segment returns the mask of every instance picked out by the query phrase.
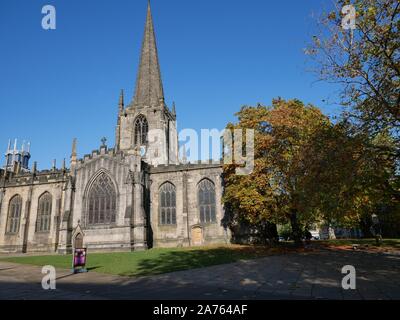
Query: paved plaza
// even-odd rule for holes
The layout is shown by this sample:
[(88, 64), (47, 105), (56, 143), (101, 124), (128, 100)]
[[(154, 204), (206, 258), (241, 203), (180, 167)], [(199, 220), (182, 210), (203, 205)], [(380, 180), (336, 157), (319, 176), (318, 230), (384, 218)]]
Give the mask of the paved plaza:
[[(396, 253), (372, 253), (360, 251), (330, 250), (322, 250), (316, 252), (279, 255), (235, 263), (148, 277), (131, 278), (97, 273), (93, 270), (85, 274), (71, 275), (70, 270), (57, 270), (57, 289), (48, 291), (42, 289), (41, 282), (43, 276), (39, 267), (0, 262), (0, 299), (115, 299), (182, 300), (199, 299), (203, 300), (226, 299), (374, 299), (400, 299), (400, 256)], [(341, 286), (343, 275), (341, 271), (344, 265), (353, 265), (356, 269), (356, 290), (343, 290)]]

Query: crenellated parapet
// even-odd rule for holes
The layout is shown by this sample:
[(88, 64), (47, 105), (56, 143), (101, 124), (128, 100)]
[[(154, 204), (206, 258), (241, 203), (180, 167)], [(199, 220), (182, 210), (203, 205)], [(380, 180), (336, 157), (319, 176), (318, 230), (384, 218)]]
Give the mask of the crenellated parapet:
[(79, 159), (78, 162), (78, 167), (84, 165), (89, 162), (93, 160), (96, 160), (102, 157), (111, 157), (115, 160), (120, 161), (124, 161), (126, 156), (125, 155), (122, 151), (117, 151), (116, 149), (112, 148), (109, 149), (105, 146), (97, 150), (94, 150), (89, 154), (84, 155), (83, 158)]
[(1, 186), (6, 188), (9, 187), (25, 186), (45, 184), (54, 183), (59, 183), (66, 182), (69, 175), (69, 170), (65, 169), (58, 169), (54, 170), (46, 170), (38, 171), (35, 173), (25, 173), (15, 174), (7, 171), (5, 176), (4, 173), (5, 173), (2, 169), (2, 176), (0, 180)]
[(217, 168), (222, 168), (223, 164), (223, 162), (219, 163), (214, 162), (211, 160), (206, 162), (202, 161), (196, 161), (192, 163), (185, 164), (169, 165), (160, 165), (156, 167), (154, 166), (149, 166), (149, 173), (152, 174), (156, 173), (173, 172), (185, 171), (196, 170)]

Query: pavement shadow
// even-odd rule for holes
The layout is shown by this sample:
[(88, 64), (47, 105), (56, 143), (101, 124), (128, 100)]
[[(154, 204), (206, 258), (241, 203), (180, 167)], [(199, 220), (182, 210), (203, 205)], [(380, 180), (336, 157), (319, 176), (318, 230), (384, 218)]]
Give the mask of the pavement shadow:
[(194, 269), (231, 263), (241, 260), (251, 259), (264, 257), (268, 255), (266, 249), (248, 248), (238, 249), (232, 250), (228, 248), (220, 247), (215, 248), (210, 248), (206, 250), (194, 250), (174, 251), (162, 253), (156, 259), (154, 258), (145, 259), (139, 262), (137, 269), (134, 273), (123, 273), (122, 276), (144, 276), (168, 273), (178, 271)]

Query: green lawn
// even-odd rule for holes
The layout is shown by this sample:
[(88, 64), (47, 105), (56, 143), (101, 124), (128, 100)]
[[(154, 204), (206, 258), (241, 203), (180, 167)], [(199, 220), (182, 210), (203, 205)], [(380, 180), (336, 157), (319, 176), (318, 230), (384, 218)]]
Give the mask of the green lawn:
[[(92, 253), (88, 252), (87, 267), (89, 271), (127, 276), (142, 276), (160, 274), (176, 271), (185, 270), (235, 262), (239, 260), (253, 259), (262, 257), (273, 254), (278, 254), (304, 250), (304, 248), (295, 248), (292, 243), (282, 243), (275, 247), (251, 246), (241, 246), (237, 245), (208, 247), (188, 248), (158, 249), (152, 249), (147, 251), (127, 253)], [(4, 258), (0, 258), (3, 261), (41, 266), (50, 265), (60, 268), (71, 269), (72, 255), (49, 255), (47, 256), (33, 256)], [(343, 240), (313, 241), (314, 244), (319, 244), (322, 246), (344, 246), (354, 244), (368, 245), (373, 248), (375, 245), (375, 239), (356, 239), (352, 240)], [(400, 249), (400, 239), (385, 239), (381, 248), (389, 248)]]
[[(136, 276), (153, 275), (182, 270), (197, 268), (234, 262), (243, 259), (253, 259), (275, 253), (280, 252), (278, 248), (273, 248), (242, 246), (228, 246), (224, 247), (206, 247), (191, 249), (153, 249), (141, 252), (123, 253), (92, 253), (88, 252), (87, 263), (88, 270), (97, 272), (128, 276)], [(7, 258), (0, 259), (0, 260), (22, 264), (27, 264), (40, 266), (51, 265), (57, 268), (63, 268), (67, 269), (71, 268), (72, 255), (52, 255), (50, 256), (34, 256)]]

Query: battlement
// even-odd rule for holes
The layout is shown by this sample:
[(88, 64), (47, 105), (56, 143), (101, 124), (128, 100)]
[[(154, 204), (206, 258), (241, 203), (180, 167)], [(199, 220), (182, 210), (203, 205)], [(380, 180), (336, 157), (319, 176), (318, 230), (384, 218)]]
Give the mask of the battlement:
[(119, 160), (123, 160), (124, 158), (124, 153), (120, 151), (118, 151), (113, 148), (108, 149), (106, 146), (102, 146), (101, 148), (97, 150), (93, 150), (90, 154), (85, 154), (82, 158), (78, 160), (78, 164), (83, 164), (88, 161), (98, 158), (105, 155), (112, 156)]
[(69, 174), (69, 170), (65, 169), (55, 169), (51, 170), (44, 170), (30, 173), (24, 172), (17, 174), (11, 172), (7, 172), (4, 170), (0, 170), (1, 176), (0, 180), (1, 186), (8, 187), (18, 186), (22, 186), (36, 184), (41, 184), (54, 183), (65, 182)]
[(218, 162), (215, 162), (211, 160), (210, 160), (206, 162), (204, 161), (195, 161), (197, 162), (183, 164), (183, 163), (175, 165), (171, 164), (167, 165), (151, 166), (149, 168), (149, 172), (152, 173), (158, 173), (173, 172), (182, 171), (199, 170), (204, 169), (221, 168), (223, 167), (223, 163), (222, 161)]

